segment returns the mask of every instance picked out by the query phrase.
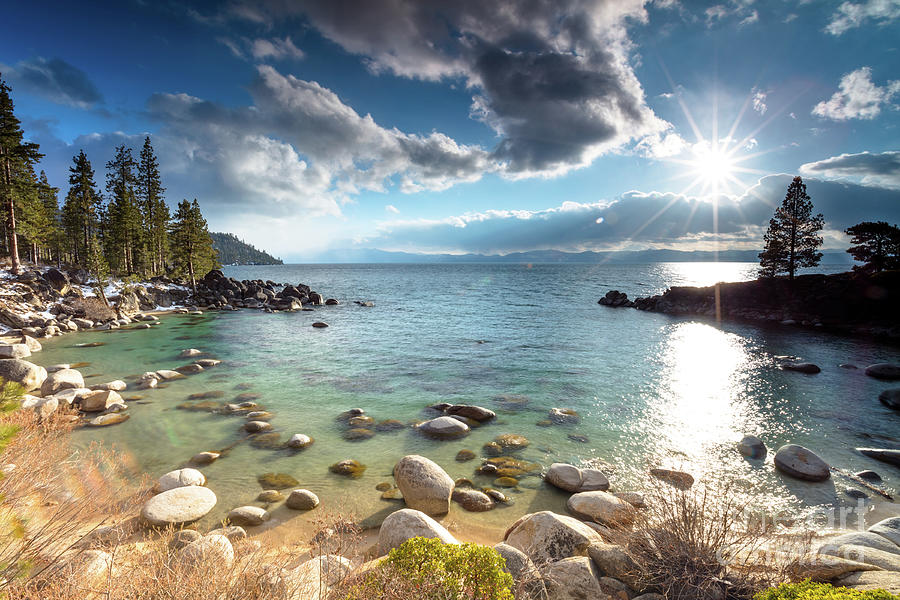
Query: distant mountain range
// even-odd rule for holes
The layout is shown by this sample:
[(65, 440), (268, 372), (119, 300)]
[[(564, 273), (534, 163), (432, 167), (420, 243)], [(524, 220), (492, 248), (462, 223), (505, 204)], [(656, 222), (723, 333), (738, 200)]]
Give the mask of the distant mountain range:
[[(306, 257), (301, 262), (318, 263), (478, 263), (482, 262), (503, 263), (576, 263), (641, 264), (661, 262), (758, 262), (759, 250), (729, 250), (716, 253), (708, 251), (650, 250), (636, 251), (602, 252), (586, 251), (577, 253), (554, 250), (539, 250), (502, 255), (468, 254), (428, 254), (386, 251), (375, 249), (329, 250), (311, 257)], [(846, 252), (832, 251), (823, 253), (822, 264), (851, 265), (853, 260)]]
[(211, 232), (210, 235), (213, 241), (213, 245), (219, 256), (219, 262), (223, 265), (281, 265), (283, 261), (237, 238), (234, 234), (222, 232)]

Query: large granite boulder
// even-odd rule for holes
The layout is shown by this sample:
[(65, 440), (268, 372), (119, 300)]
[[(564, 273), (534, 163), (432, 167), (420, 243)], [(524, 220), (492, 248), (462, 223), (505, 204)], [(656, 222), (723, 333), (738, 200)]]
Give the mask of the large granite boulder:
[(781, 447), (775, 454), (774, 461), (775, 467), (783, 473), (792, 477), (804, 480), (816, 482), (827, 480), (830, 476), (830, 469), (828, 464), (810, 450), (802, 446), (794, 444), (790, 444)]
[(203, 486), (206, 482), (205, 476), (198, 470), (191, 468), (183, 468), (168, 472), (159, 478), (153, 490), (156, 493), (160, 493), (181, 487), (190, 486)]
[(634, 521), (636, 509), (629, 503), (609, 493), (602, 491), (589, 491), (573, 494), (567, 501), (567, 509), (580, 519), (592, 521), (610, 527), (619, 527), (628, 526)]
[(149, 499), (144, 505), (141, 511), (141, 518), (147, 524), (154, 527), (179, 526), (197, 521), (211, 511), (217, 501), (215, 494), (210, 489), (200, 486), (185, 486), (163, 492)]
[(20, 343), (12, 344), (0, 345), (0, 359), (21, 359), (30, 357), (32, 352), (26, 344)]
[(449, 415), (455, 415), (465, 417), (480, 422), (487, 421), (496, 417), (496, 413), (488, 409), (479, 406), (471, 405), (453, 405), (446, 409), (446, 413)]
[(614, 578), (623, 582), (633, 589), (639, 592), (644, 591), (647, 586), (638, 579), (639, 570), (633, 560), (621, 546), (601, 542), (593, 544), (588, 548), (588, 555), (594, 563), (601, 575)]
[(900, 516), (885, 519), (868, 528), (869, 532), (874, 533), (883, 537), (897, 545), (900, 546)]
[(544, 566), (542, 570), (550, 600), (604, 600), (609, 598), (601, 586), (598, 572), (591, 559), (585, 556), (575, 556), (552, 562)]
[(258, 526), (269, 520), (270, 516), (269, 512), (262, 508), (255, 506), (243, 506), (231, 510), (227, 515), (228, 522), (234, 525), (243, 526)]
[(603, 542), (598, 533), (585, 524), (573, 518), (548, 511), (543, 511), (523, 516), (508, 529), (503, 539), (506, 543), (524, 552), (539, 566), (549, 562), (561, 560), (576, 555), (584, 555), (591, 544)]
[(385, 555), (392, 549), (398, 547), (407, 540), (414, 537), (436, 538), (446, 544), (455, 544), (459, 543), (444, 527), (427, 515), (419, 511), (407, 508), (399, 510), (389, 515), (383, 522), (379, 530), (377, 548), (379, 556)]
[(429, 459), (418, 455), (407, 455), (394, 466), (393, 475), (406, 503), (410, 508), (421, 511), (429, 515), (442, 515), (449, 512), (450, 500), (454, 485), (453, 479), (438, 465)]
[(427, 436), (439, 439), (452, 439), (461, 437), (467, 435), (470, 430), (468, 425), (459, 420), (449, 416), (443, 416), (420, 423), (418, 430)]
[(231, 567), (234, 561), (234, 550), (231, 542), (225, 535), (213, 534), (202, 537), (182, 548), (181, 556), (187, 564), (194, 567), (207, 566), (215, 566), (216, 568), (227, 569)]
[(525, 600), (544, 600), (547, 596), (547, 591), (542, 576), (528, 556), (520, 550), (504, 542), (492, 546), (505, 560), (505, 570), (510, 573), (513, 578), (514, 584), (513, 589), (516, 593), (516, 597)]
[(572, 493), (597, 490), (604, 491), (609, 489), (609, 481), (601, 471), (594, 469), (582, 469), (566, 463), (552, 463), (545, 476), (545, 481), (559, 488)]
[(116, 404), (124, 404), (122, 398), (117, 392), (109, 390), (97, 390), (89, 393), (80, 398), (80, 409), (85, 412), (100, 412), (105, 410)]
[(835, 581), (834, 584), (840, 586), (847, 587), (862, 591), (883, 590), (900, 597), (900, 578), (896, 573), (884, 571), (858, 571), (845, 576)]
[(853, 561), (875, 566), (888, 571), (900, 572), (900, 554), (869, 547), (850, 544), (846, 544), (836, 549), (830, 548), (823, 554), (826, 554), (847, 560)]
[(0, 362), (0, 378), (18, 383), (24, 387), (26, 392), (40, 388), (47, 377), (47, 372), (44, 368), (27, 361), (19, 359), (2, 359)]
[(874, 378), (891, 381), (900, 380), (900, 364), (890, 363), (878, 363), (866, 367), (865, 374)]
[(41, 393), (45, 396), (55, 394), (65, 389), (77, 389), (85, 387), (83, 376), (78, 370), (72, 369), (63, 369), (52, 372), (48, 375), (41, 386)]

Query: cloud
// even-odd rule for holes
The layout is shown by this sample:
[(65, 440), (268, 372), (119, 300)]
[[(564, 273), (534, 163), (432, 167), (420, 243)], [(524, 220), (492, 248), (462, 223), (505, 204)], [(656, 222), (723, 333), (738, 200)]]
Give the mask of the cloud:
[(766, 102), (767, 98), (767, 93), (754, 87), (752, 93), (752, 104), (753, 110), (759, 113), (760, 115), (764, 115), (767, 111), (768, 107)]
[(824, 30), (833, 35), (841, 35), (847, 31), (861, 26), (869, 20), (883, 26), (892, 22), (900, 17), (900, 0), (866, 0), (862, 2), (843, 2), (832, 15), (828, 25)]
[(85, 72), (59, 58), (47, 59), (40, 57), (20, 61), (14, 66), (0, 65), (0, 69), (13, 86), (48, 99), (53, 102), (85, 109), (90, 108), (103, 101), (103, 97)]
[(630, 64), (632, 45), (626, 31), (630, 22), (647, 22), (644, 0), (572, 0), (556, 3), (521, 0), (500, 3), (470, 0), (448, 3), (437, 0), (381, 0), (284, 3), (278, 0), (239, 4), (252, 9), (246, 17), (272, 24), (293, 16), (304, 16), (320, 33), (351, 53), (361, 55), (372, 72), (433, 81), (446, 80), (463, 82), (472, 92), (471, 116), (490, 126), (499, 138), (492, 157), (507, 177), (550, 176), (588, 165), (602, 153), (617, 151), (648, 136), (664, 133), (670, 126), (648, 108), (642, 88)]
[(900, 190), (900, 151), (889, 151), (881, 153), (873, 153), (865, 152), (854, 154), (843, 154), (823, 160), (805, 164), (800, 167), (800, 173), (829, 179), (846, 180), (857, 182), (865, 186), (878, 187), (896, 190)]
[(389, 204), (384, 206), (384, 208), (387, 212), (395, 214), (399, 214), (401, 212), (393, 205)]
[(856, 70), (846, 74), (841, 78), (839, 91), (834, 93), (829, 100), (818, 103), (812, 110), (813, 115), (837, 121), (842, 121), (852, 119), (873, 119), (879, 115), (883, 105), (888, 104), (894, 96), (900, 93), (900, 81), (890, 81), (883, 87), (877, 86), (871, 79), (871, 67), (862, 67)]
[(494, 168), (487, 152), (478, 147), (459, 144), (447, 136), (436, 132), (423, 136), (380, 127), (369, 115), (361, 116), (334, 93), (320, 84), (283, 75), (269, 65), (259, 65), (257, 78), (249, 88), (254, 101), (250, 106), (232, 108), (184, 94), (155, 94), (148, 102), (148, 114), (162, 125), (159, 134), (166, 148), (167, 168), (172, 172), (193, 178), (200, 189), (209, 186), (216, 204), (228, 205), (231, 210), (286, 216), (301, 212), (307, 216), (340, 215), (340, 206), (362, 191), (385, 191), (391, 187), (404, 192), (445, 189), (460, 182), (474, 181)]
[(279, 60), (284, 59), (301, 59), (305, 57), (304, 52), (296, 46), (288, 35), (283, 38), (258, 38), (254, 39), (243, 37), (237, 40), (221, 36), (218, 41), (228, 47), (234, 56), (246, 60), (253, 60), (260, 62), (269, 59)]
[(742, 27), (756, 23), (759, 19), (758, 12), (752, 6), (756, 0), (729, 0), (726, 2), (713, 5), (706, 8), (704, 12), (706, 19), (706, 23), (707, 27), (711, 27), (717, 23), (733, 17), (739, 18), (738, 27)]
[[(572, 251), (634, 249), (652, 247), (667, 247), (685, 249), (709, 249), (716, 240), (725, 248), (761, 248), (764, 231), (776, 205), (780, 204), (793, 175), (779, 174), (764, 177), (740, 196), (719, 196), (716, 206), (708, 199), (670, 193), (630, 191), (612, 200), (593, 203), (566, 202), (559, 206), (541, 210), (491, 210), (448, 217), (440, 220), (400, 220), (381, 224), (379, 236), (360, 242), (361, 246), (392, 250), (415, 250), (431, 252), (450, 252), (505, 253), (538, 249), (556, 249)], [(839, 231), (863, 219), (897, 219), (900, 215), (900, 193), (844, 183), (806, 180), (816, 210), (824, 213), (828, 231)]]

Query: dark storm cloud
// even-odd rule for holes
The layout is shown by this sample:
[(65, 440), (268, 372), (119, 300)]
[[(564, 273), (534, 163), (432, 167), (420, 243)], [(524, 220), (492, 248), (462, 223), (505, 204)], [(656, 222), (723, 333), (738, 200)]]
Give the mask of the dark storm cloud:
[(84, 108), (88, 108), (103, 101), (102, 95), (84, 71), (59, 58), (46, 59), (41, 56), (18, 62), (15, 66), (0, 66), (0, 69), (15, 87), (44, 97), (54, 102)]
[(832, 179), (838, 179), (847, 178), (860, 181), (864, 185), (894, 189), (900, 189), (900, 151), (889, 151), (881, 153), (873, 153), (865, 152), (854, 154), (844, 154), (823, 160), (805, 164), (800, 167), (801, 173)]
[(625, 27), (630, 20), (645, 21), (644, 0), (510, 0), (494, 2), (466, 0), (450, 3), (433, 0), (332, 0), (328, 2), (269, 1), (231, 4), (225, 14), (256, 23), (280, 23), (290, 16), (307, 18), (321, 33), (350, 52), (361, 55), (373, 71), (426, 80), (462, 79), (473, 92), (472, 116), (487, 123), (501, 138), (492, 155), (510, 177), (561, 173), (590, 163), (598, 155), (667, 130), (671, 126), (657, 117), (646, 104), (643, 91), (629, 63), (631, 46)]
[[(363, 246), (392, 250), (419, 249), (430, 251), (501, 253), (548, 248), (576, 251), (617, 249), (630, 247), (669, 246), (690, 249), (718, 239), (727, 247), (762, 247), (762, 234), (775, 206), (781, 203), (792, 175), (772, 175), (765, 177), (739, 197), (720, 197), (716, 206), (708, 200), (669, 193), (631, 191), (612, 201), (587, 204), (568, 202), (556, 208), (534, 211), (488, 211), (457, 216), (441, 220), (397, 221), (383, 224), (379, 237), (363, 242)], [(808, 180), (807, 185), (816, 210), (825, 214), (827, 230), (839, 231), (862, 220), (900, 220), (900, 192), (842, 183)]]

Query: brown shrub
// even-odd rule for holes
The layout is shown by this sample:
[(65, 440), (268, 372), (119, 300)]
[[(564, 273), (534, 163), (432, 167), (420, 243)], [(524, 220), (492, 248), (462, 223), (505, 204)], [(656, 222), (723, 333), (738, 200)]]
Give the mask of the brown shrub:
[(104, 322), (116, 318), (115, 310), (108, 306), (98, 297), (78, 298), (70, 304), (72, 305), (78, 315), (95, 322)]

